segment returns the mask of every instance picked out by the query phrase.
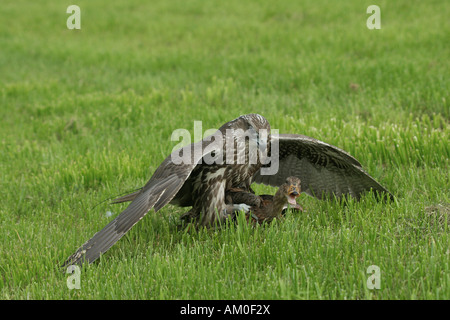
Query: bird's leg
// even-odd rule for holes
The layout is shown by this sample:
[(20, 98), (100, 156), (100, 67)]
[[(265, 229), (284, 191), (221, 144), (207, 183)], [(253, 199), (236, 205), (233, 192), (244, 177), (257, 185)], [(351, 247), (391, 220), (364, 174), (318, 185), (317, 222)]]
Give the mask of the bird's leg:
[(245, 219), (250, 222), (251, 218), (251, 217), (258, 219), (251, 211), (252, 207), (244, 203), (239, 203), (241, 204), (230, 204), (226, 205), (226, 214), (234, 220), (238, 217), (237, 216), (238, 212), (243, 211), (245, 214)]
[(238, 211), (243, 211), (247, 214), (246, 219), (250, 221), (252, 216), (257, 217), (251, 212), (252, 208), (260, 207), (262, 200), (259, 196), (254, 194), (253, 190), (247, 191), (247, 189), (237, 188), (230, 188), (225, 192), (226, 196), (225, 198), (227, 206), (228, 214), (234, 217)]
[(226, 214), (229, 215), (239, 211), (249, 212), (251, 208), (252, 207), (244, 203), (239, 203), (241, 204), (230, 204), (226, 205)]
[(227, 205), (232, 204), (245, 204), (251, 207), (259, 207), (261, 204), (261, 198), (257, 195), (253, 194), (255, 193), (244, 191), (246, 190), (235, 188), (233, 188), (226, 191), (226, 201)]
[(225, 209), (224, 211), (227, 217), (235, 218), (236, 214), (240, 211), (244, 211), (246, 213), (250, 212), (251, 206), (248, 205), (244, 203), (240, 203), (242, 204), (227, 204)]

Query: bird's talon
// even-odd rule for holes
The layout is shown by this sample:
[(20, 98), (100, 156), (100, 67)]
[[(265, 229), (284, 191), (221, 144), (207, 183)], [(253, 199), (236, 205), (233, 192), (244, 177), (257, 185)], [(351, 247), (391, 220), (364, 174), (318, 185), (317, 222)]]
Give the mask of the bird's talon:
[(233, 205), (235, 211), (240, 211), (249, 212), (251, 208), (252, 207), (244, 203), (240, 203), (242, 204), (237, 204)]

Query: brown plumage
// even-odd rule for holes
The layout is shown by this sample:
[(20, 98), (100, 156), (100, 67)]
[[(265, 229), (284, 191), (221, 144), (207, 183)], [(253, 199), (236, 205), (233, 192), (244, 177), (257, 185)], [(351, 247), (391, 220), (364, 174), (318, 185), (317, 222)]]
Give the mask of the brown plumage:
[[(115, 243), (152, 209), (156, 212), (168, 204), (184, 207), (192, 207), (189, 213), (189, 218), (204, 226), (211, 226), (217, 221), (225, 219), (235, 208), (225, 203), (225, 191), (234, 188), (241, 188), (249, 193), (251, 183), (262, 183), (277, 187), (281, 186), (290, 175), (301, 178), (303, 192), (321, 199), (345, 196), (349, 195), (358, 199), (366, 192), (372, 190), (378, 195), (384, 193), (392, 199), (391, 194), (362, 169), (361, 165), (357, 160), (341, 149), (307, 136), (292, 134), (269, 135), (267, 140), (262, 139), (259, 134), (264, 130), (270, 133), (270, 124), (263, 116), (249, 113), (224, 124), (216, 133), (197, 142), (176, 150), (163, 161), (145, 186), (129, 195), (116, 199), (116, 203), (131, 201), (130, 205), (118, 216), (79, 248), (76, 252), (67, 259), (64, 266), (94, 261)], [(223, 137), (231, 131), (231, 142), (235, 148), (229, 149), (228, 142), (219, 148), (214, 148), (215, 137)], [(266, 176), (263, 170), (278, 164), (278, 170)], [(181, 155), (190, 161), (178, 163), (172, 160)], [(206, 161), (216, 157), (228, 159), (222, 163)], [(229, 159), (243, 159), (242, 162), (227, 163)], [(250, 143), (259, 145), (257, 150), (249, 148)], [(266, 149), (265, 153), (257, 152)], [(251, 136), (245, 136), (249, 131)]]
[[(254, 175), (261, 167), (264, 153), (258, 152), (269, 147), (268, 141), (260, 138), (260, 134), (264, 129), (270, 134), (270, 125), (265, 118), (257, 114), (247, 114), (222, 125), (216, 133), (200, 141), (176, 150), (163, 161), (143, 188), (129, 195), (116, 199), (115, 203), (131, 201), (130, 205), (117, 217), (85, 243), (64, 262), (63, 267), (75, 264), (81, 265), (85, 262), (93, 262), (113, 245), (153, 208), (155, 212), (159, 210), (169, 203), (175, 205), (183, 207), (193, 207), (190, 211), (191, 218), (196, 220), (199, 225), (210, 226), (216, 222), (225, 219), (232, 210), (225, 204), (225, 190), (240, 185), (249, 188)], [(231, 136), (231, 141), (226, 140), (218, 149), (214, 144), (217, 137), (224, 139)], [(232, 159), (236, 160), (232, 165), (224, 161), (213, 162), (213, 158)], [(188, 160), (178, 163), (173, 160), (181, 158)], [(259, 146), (252, 149), (251, 144)]]
[(258, 223), (269, 222), (276, 218), (281, 217), (285, 210), (289, 207), (298, 210), (304, 210), (297, 204), (296, 199), (301, 194), (301, 182), (299, 178), (295, 177), (288, 177), (283, 185), (282, 184), (274, 195), (262, 195), (258, 196), (252, 193), (247, 192), (243, 189), (235, 188), (226, 191), (226, 199), (227, 203), (236, 205), (235, 211), (246, 211), (248, 219)]

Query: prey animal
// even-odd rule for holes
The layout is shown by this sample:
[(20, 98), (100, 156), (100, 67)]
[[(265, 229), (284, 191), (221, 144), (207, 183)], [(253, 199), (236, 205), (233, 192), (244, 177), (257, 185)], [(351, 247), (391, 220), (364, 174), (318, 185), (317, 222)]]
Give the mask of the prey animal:
[(238, 211), (245, 211), (247, 219), (258, 223), (269, 222), (282, 216), (288, 208), (303, 211), (303, 209), (296, 201), (301, 192), (301, 182), (299, 178), (291, 176), (286, 179), (286, 180), (278, 189), (274, 195), (269, 195), (265, 194), (261, 195), (256, 195), (251, 192), (247, 192), (243, 189), (237, 188), (233, 188), (226, 191), (226, 203), (235, 207), (234, 214)]

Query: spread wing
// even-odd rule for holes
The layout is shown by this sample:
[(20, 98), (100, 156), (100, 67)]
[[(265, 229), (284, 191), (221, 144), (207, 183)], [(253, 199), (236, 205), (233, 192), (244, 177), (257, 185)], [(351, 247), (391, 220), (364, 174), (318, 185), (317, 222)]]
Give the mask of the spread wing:
[[(174, 152), (162, 162), (146, 185), (138, 191), (132, 194), (132, 202), (123, 212), (78, 249), (75, 253), (68, 258), (63, 265), (63, 268), (73, 264), (82, 264), (86, 261), (90, 263), (97, 259), (101, 254), (105, 252), (114, 244), (152, 209), (158, 211), (174, 198), (202, 157), (204, 156), (203, 151), (209, 142), (205, 139), (194, 144), (189, 145)], [(173, 156), (175, 152), (177, 156), (189, 154), (191, 161), (182, 162), (177, 164), (173, 162)], [(194, 152), (194, 150), (203, 150), (200, 152)], [(196, 147), (200, 144), (200, 148)]]
[[(271, 152), (271, 159), (272, 163), (278, 156), (279, 162), (279, 168), (277, 173), (272, 175), (262, 175), (259, 170), (253, 177), (253, 182), (274, 186), (279, 186), (284, 183), (287, 177), (292, 176), (300, 177), (302, 191), (310, 195), (321, 199), (335, 196), (340, 197), (346, 195), (359, 199), (363, 193), (372, 190), (376, 192), (376, 194), (385, 193), (391, 198), (393, 198), (392, 194), (364, 171), (360, 163), (353, 157), (346, 152), (336, 147), (316, 139), (302, 135), (290, 134), (282, 134), (272, 137), (272, 144), (278, 142), (278, 154), (275, 147)], [(266, 167), (271, 165), (269, 162)]]

